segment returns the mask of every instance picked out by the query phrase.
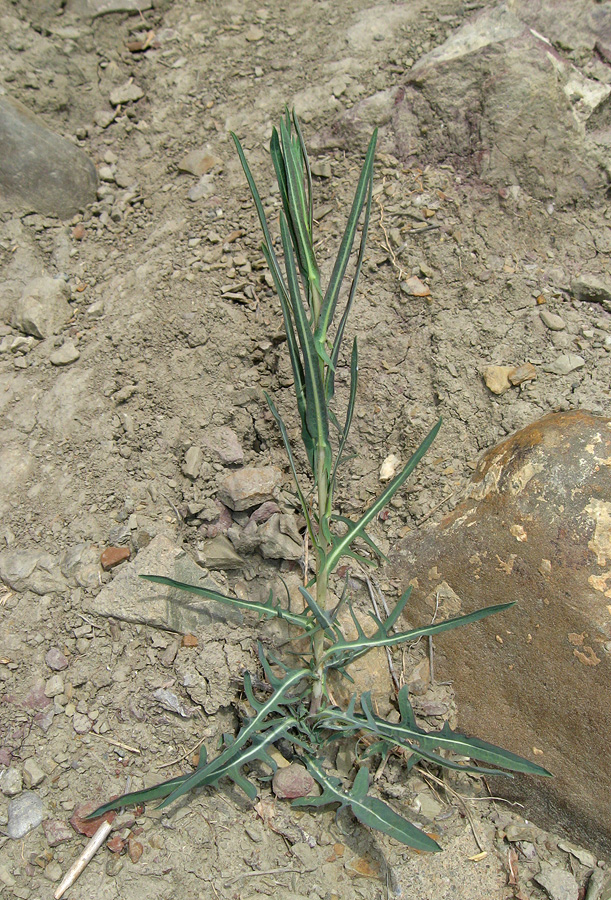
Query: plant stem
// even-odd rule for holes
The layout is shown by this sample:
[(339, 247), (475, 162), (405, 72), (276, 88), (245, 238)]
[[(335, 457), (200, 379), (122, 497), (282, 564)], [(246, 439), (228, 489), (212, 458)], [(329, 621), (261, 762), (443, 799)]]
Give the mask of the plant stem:
[[(328, 537), (328, 506), (330, 485), (325, 468), (325, 456), (323, 447), (318, 449), (316, 479), (318, 491), (318, 523), (317, 548), (316, 601), (321, 610), (326, 611), (328, 604), (328, 571), (325, 563), (329, 547)], [(321, 706), (324, 686), (323, 661), (324, 647), (324, 631), (320, 630), (314, 635), (313, 644), (314, 672), (315, 676), (310, 711), (311, 715), (316, 713)]]

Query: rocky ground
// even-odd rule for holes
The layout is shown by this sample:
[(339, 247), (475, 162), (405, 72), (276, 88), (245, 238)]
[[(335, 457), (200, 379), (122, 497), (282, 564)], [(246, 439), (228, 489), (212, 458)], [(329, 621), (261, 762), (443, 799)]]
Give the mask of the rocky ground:
[[(463, 151), (427, 157), (418, 141), (436, 146), (436, 120), (421, 116), (417, 141), (406, 147), (397, 92), (418, 64), (494, 3), (454, 0), (377, 6), (365, 1), (270, 4), (165, 0), (140, 11), (91, 14), (114, 5), (96, 0), (0, 2), (0, 93), (15, 98), (95, 161), (100, 181), (95, 200), (68, 220), (5, 205), (0, 227), (0, 579), (1, 650), (0, 895), (31, 900), (48, 896), (81, 847), (79, 807), (187, 770), (202, 738), (212, 750), (219, 735), (237, 724), (240, 670), (253, 664), (257, 627), (247, 616), (196, 616), (132, 597), (129, 566), (204, 566), (220, 586), (260, 599), (283, 578), (298, 583), (300, 548), (286, 461), (262, 392), (271, 390), (296, 436), (281, 319), (261, 253), (257, 218), (228, 132), (240, 135), (270, 215), (278, 208), (267, 144), (285, 103), (296, 108), (313, 151), (319, 248), (328, 275), (362, 162), (362, 136), (376, 123), (384, 125), (377, 157), (370, 240), (352, 326), (360, 341), (360, 384), (352, 443), (356, 453), (341, 487), (342, 511), (356, 515), (380, 489), (380, 466), (393, 455), (403, 462), (441, 414), (445, 427), (418, 472), (372, 530), (382, 550), (457, 503), (481, 451), (552, 409), (609, 412), (611, 220), (606, 195), (609, 56), (596, 34), (609, 3), (575, 3), (586, 18), (565, 17), (562, 36), (537, 3), (507, 5), (547, 38), (555, 66), (576, 71), (560, 121), (577, 122), (569, 167), (530, 167), (510, 166), (508, 144), (485, 166), (475, 145), (466, 165)], [(409, 776), (393, 760), (377, 780), (379, 792), (438, 837), (446, 852), (426, 858), (370, 833), (345, 817), (294, 811), (261, 780), (261, 799), (254, 808), (232, 788), (203, 792), (171, 811), (129, 811), (116, 820), (113, 843), (92, 862), (71, 894), (140, 898), (360, 897), (598, 899), (604, 895), (604, 860), (528, 822), (528, 810), (488, 799), (483, 785), (464, 776), (443, 787), (428, 772)], [(412, 677), (424, 647), (396, 662), (413, 685), (416, 710), (431, 727), (455, 716), (449, 688)], [(249, 467), (268, 468), (268, 482), (256, 493)], [(358, 605), (370, 603), (363, 583), (355, 582)], [(433, 109), (431, 81), (416, 77)], [(348, 383), (345, 367), (338, 377), (340, 402)], [(280, 636), (267, 624), (262, 635), (270, 645)], [(352, 761), (344, 755), (335, 765), (348, 776)], [(380, 587), (395, 598), (382, 569)]]

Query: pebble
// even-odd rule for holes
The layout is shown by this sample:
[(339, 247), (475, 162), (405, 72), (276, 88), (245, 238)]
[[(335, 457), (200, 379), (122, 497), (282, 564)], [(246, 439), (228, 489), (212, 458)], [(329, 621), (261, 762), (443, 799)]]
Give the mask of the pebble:
[(22, 792), (22, 775), (20, 770), (15, 766), (10, 766), (1, 773), (0, 778), (0, 789), (5, 796), (10, 797), (14, 797)]
[(200, 447), (192, 446), (187, 451), (182, 466), (182, 471), (185, 476), (194, 481), (197, 479), (203, 462), (203, 453)]
[(296, 530), (295, 521), (293, 516), (275, 514), (259, 528), (257, 535), (260, 551), (265, 558), (289, 560), (299, 560), (303, 554), (303, 542), (300, 535)]
[(510, 366), (500, 366), (492, 365), (485, 368), (483, 372), (484, 381), (489, 390), (496, 395), (501, 395), (511, 388), (511, 384), (509, 377), (510, 373), (515, 373), (516, 367)]
[(64, 688), (65, 686), (63, 676), (56, 674), (49, 678), (45, 684), (44, 692), (46, 697), (51, 698), (58, 696), (64, 692)]
[(274, 466), (260, 467), (245, 467), (229, 475), (221, 484), (218, 491), (218, 498), (227, 506), (235, 511), (243, 511), (262, 504), (266, 501), (273, 499), (273, 492), (281, 484), (283, 477), (281, 470)]
[(45, 664), (51, 669), (55, 671), (61, 671), (68, 667), (68, 661), (65, 655), (56, 647), (52, 647), (47, 652), (45, 656)]
[(93, 724), (86, 714), (75, 712), (72, 718), (72, 723), (74, 730), (77, 734), (87, 734), (91, 729)]
[(214, 175), (209, 173), (202, 176), (197, 183), (188, 191), (187, 198), (192, 202), (196, 202), (211, 195), (214, 190)]
[(542, 864), (540, 873), (534, 876), (534, 880), (543, 888), (552, 900), (578, 900), (579, 896), (579, 887), (575, 878), (570, 872), (557, 868), (553, 867), (548, 864)]
[(104, 570), (107, 571), (115, 567), (125, 560), (129, 560), (131, 555), (130, 551), (128, 547), (117, 547), (114, 546), (105, 548), (100, 557), (100, 562)]
[(249, 42), (257, 42), (263, 39), (264, 35), (264, 31), (260, 27), (253, 25), (248, 30), (245, 34), (245, 39)]
[(559, 356), (553, 363), (543, 366), (544, 371), (556, 375), (566, 375), (585, 366), (585, 359), (579, 355), (570, 353)]
[(44, 877), (48, 880), (52, 882), (59, 881), (62, 877), (63, 872), (61, 867), (58, 862), (52, 860), (45, 868), (44, 873)]
[(131, 102), (135, 102), (144, 96), (144, 91), (131, 79), (112, 90), (109, 96), (109, 99), (112, 106), (117, 106)]
[(42, 801), (36, 793), (29, 791), (25, 791), (18, 797), (10, 801), (8, 808), (8, 819), (7, 834), (12, 839), (19, 839), (41, 824), (43, 817), (43, 806)]
[(69, 841), (74, 837), (74, 833), (65, 821), (61, 820), (46, 819), (42, 824), (46, 839), (50, 847), (58, 846), (61, 843)]
[(277, 769), (273, 777), (272, 786), (275, 795), (281, 799), (292, 799), (306, 796), (311, 792), (315, 785), (315, 781), (306, 768), (298, 764), (292, 764), (286, 767)]
[(228, 427), (224, 426), (213, 430), (205, 442), (208, 450), (219, 458), (218, 459), (225, 465), (242, 465), (244, 458), (244, 453), (239, 439), (235, 431)]
[(417, 276), (412, 276), (405, 281), (401, 283), (400, 288), (406, 295), (420, 297), (430, 296), (430, 288), (422, 282)]
[(70, 295), (70, 290), (64, 279), (55, 279), (49, 276), (41, 276), (32, 280), (26, 285), (13, 313), (12, 324), (22, 332), (33, 336), (38, 339), (43, 339), (59, 332), (67, 322), (71, 319), (73, 312), (68, 302)]
[(132, 863), (137, 863), (142, 855), (143, 851), (143, 844), (137, 840), (134, 836), (130, 834), (128, 841), (128, 854)]
[(25, 784), (28, 789), (37, 786), (44, 780), (45, 776), (44, 772), (33, 757), (29, 757), (25, 762), (23, 766), (23, 779)]
[(390, 481), (395, 475), (401, 464), (399, 458), (395, 454), (391, 454), (386, 457), (381, 466), (379, 476), (379, 480), (382, 482)]
[(560, 316), (544, 308), (539, 311), (540, 319), (547, 328), (553, 331), (560, 331), (566, 328), (566, 324), (561, 316)]
[(215, 166), (222, 165), (222, 160), (208, 150), (203, 148), (190, 151), (178, 164), (178, 171), (188, 173), (200, 177), (211, 171)]
[(242, 568), (245, 564), (243, 559), (237, 554), (228, 538), (221, 534), (210, 540), (205, 542), (202, 553), (205, 564), (208, 568), (225, 570), (229, 569)]
[(510, 372), (508, 374), (508, 379), (513, 386), (516, 386), (525, 382), (535, 380), (537, 377), (537, 372), (535, 366), (530, 363), (525, 363), (515, 368)]
[(311, 167), (311, 171), (314, 176), (325, 178), (332, 178), (332, 170), (330, 160), (320, 160), (312, 163)]
[(16, 885), (16, 880), (11, 873), (8, 866), (3, 863), (0, 867), (0, 882), (6, 886), (6, 887), (11, 888)]
[(581, 274), (581, 276), (573, 281), (571, 287), (571, 293), (578, 301), (599, 303), (609, 312), (611, 312), (611, 281), (605, 281), (595, 276)]
[(50, 361), (52, 365), (59, 367), (69, 365), (80, 358), (80, 354), (73, 341), (68, 339), (64, 341), (61, 347), (59, 348), (50, 355)]

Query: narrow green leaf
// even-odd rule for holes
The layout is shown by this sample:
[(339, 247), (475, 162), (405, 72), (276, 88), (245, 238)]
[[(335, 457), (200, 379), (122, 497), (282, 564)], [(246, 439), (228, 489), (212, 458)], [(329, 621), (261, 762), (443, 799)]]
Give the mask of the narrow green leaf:
[[(335, 487), (338, 468), (342, 461), (345, 447), (351, 427), (356, 399), (357, 386), (358, 380), (358, 350), (356, 336), (353, 341), (350, 369), (350, 390), (345, 422), (339, 445), (337, 452), (335, 465), (333, 470), (331, 484)], [(331, 372), (327, 372), (327, 381), (331, 376)]]
[(428, 450), (436, 436), (441, 426), (441, 418), (430, 432), (404, 468), (390, 483), (386, 489), (356, 524), (341, 538), (337, 539), (333, 548), (327, 557), (326, 566), (327, 573), (331, 573), (343, 555), (357, 537), (361, 535), (366, 527), (386, 505), (406, 480)]
[(369, 183), (373, 169), (373, 164), (377, 139), (377, 128), (372, 136), (355, 194), (351, 210), (339, 251), (324, 299), (317, 328), (317, 336), (320, 344), (325, 345), (328, 329), (333, 319), (341, 287), (352, 249), (360, 216), (364, 205)]
[(138, 576), (144, 580), (163, 585), (197, 595), (227, 605), (233, 606), (252, 611), (269, 618), (273, 617), (283, 619), (308, 631), (312, 626), (312, 621), (310, 617), (302, 614), (292, 613), (284, 609), (278, 604), (274, 604), (272, 596), (266, 603), (255, 601), (248, 601), (228, 596), (207, 588), (191, 585), (163, 576), (142, 574)]
[(366, 796), (363, 790), (365, 779), (368, 783), (368, 774), (365, 767), (361, 768), (355, 780), (356, 789), (347, 794), (341, 787), (339, 780), (327, 774), (317, 760), (309, 756), (305, 759), (307, 768), (323, 789), (323, 794), (316, 798), (302, 798), (293, 802), (293, 806), (322, 806), (338, 802), (341, 808), (347, 806), (361, 823), (385, 834), (414, 849), (435, 852), (441, 849), (435, 841), (411, 823), (399, 815), (380, 799)]

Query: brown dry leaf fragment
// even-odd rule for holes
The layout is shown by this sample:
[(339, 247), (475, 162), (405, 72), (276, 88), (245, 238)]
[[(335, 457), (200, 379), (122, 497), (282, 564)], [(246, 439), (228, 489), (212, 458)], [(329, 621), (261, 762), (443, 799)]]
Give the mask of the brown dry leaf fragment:
[(518, 855), (516, 850), (511, 846), (508, 851), (508, 885), (518, 885)]

